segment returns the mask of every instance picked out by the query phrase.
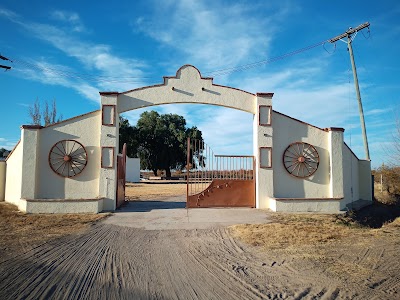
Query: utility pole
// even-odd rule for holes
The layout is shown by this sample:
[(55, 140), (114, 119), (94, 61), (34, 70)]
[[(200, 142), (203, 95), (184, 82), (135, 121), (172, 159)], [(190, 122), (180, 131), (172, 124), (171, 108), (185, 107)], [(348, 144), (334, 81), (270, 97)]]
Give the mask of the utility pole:
[[(358, 80), (355, 62), (354, 59), (353, 51), (351, 43), (356, 36), (358, 31), (360, 31), (365, 28), (369, 27), (370, 23), (367, 22), (360, 25), (355, 28), (349, 28), (346, 32), (339, 35), (329, 40), (330, 43), (334, 43), (339, 40), (347, 43), (351, 61), (355, 86), (357, 95), (361, 127), (363, 136), (364, 146), (367, 161), (370, 160), (369, 150), (367, 137), (365, 123), (363, 110)], [(347, 37), (347, 40), (342, 40)]]
[[(2, 68), (6, 70), (10, 70), (11, 68), (11, 67), (3, 65), (0, 65), (0, 68)], [(7, 60), (12, 62), (11, 60), (5, 57), (0, 54), (0, 59), (5, 60)]]

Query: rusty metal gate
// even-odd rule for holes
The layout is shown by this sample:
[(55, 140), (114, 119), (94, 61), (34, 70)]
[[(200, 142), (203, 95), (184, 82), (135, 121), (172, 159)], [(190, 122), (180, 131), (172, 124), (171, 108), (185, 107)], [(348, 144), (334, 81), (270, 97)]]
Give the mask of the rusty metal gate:
[(125, 193), (126, 173), (126, 153), (127, 149), (126, 143), (125, 143), (122, 150), (122, 154), (118, 154), (117, 159), (117, 191), (116, 200), (117, 198), (116, 206), (117, 208), (121, 206), (125, 201)]
[(187, 202), (186, 206), (189, 208), (202, 207), (255, 207), (255, 171), (254, 173), (255, 160), (254, 156), (240, 155), (215, 155), (210, 147), (202, 140), (188, 139), (187, 144)]

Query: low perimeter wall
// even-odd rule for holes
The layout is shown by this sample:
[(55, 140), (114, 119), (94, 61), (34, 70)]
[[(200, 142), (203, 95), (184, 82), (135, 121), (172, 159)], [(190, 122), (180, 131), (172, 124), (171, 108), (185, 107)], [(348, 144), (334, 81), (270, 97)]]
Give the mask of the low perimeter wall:
[(42, 199), (27, 200), (21, 199), (21, 200), (18, 206), (20, 210), (22, 210), (27, 213), (37, 213), (54, 214), (65, 213), (69, 214), (74, 213), (98, 213), (103, 211), (103, 199), (96, 199), (74, 200), (59, 200), (55, 199), (49, 200)]
[(340, 213), (340, 207), (342, 200), (340, 199), (278, 199), (270, 198), (270, 209), (276, 212), (311, 212), (334, 213)]

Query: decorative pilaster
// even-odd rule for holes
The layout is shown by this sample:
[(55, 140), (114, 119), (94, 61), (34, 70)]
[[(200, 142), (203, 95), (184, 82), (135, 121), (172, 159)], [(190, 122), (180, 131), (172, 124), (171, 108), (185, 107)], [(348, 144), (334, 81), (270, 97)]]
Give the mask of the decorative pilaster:
[(108, 92), (106, 93), (100, 93), (101, 97), (101, 108), (102, 112), (101, 119), (102, 117), (101, 128), (100, 147), (101, 155), (99, 187), (99, 195), (104, 198), (103, 205), (103, 211), (112, 211), (116, 209), (117, 174), (117, 158), (119, 143), (119, 119), (117, 113), (117, 102), (118, 92)]
[(38, 147), (40, 143), (39, 139), (40, 135), (40, 129), (44, 127), (38, 125), (21, 125), (21, 139), (23, 148), (22, 151), (22, 156), (23, 160), (22, 162), (21, 185), (21, 199), (36, 199), (36, 187), (37, 171), (39, 154), (38, 151)]
[(269, 198), (273, 197), (274, 193), (273, 186), (273, 174), (272, 157), (273, 137), (272, 114), (272, 101), (273, 93), (256, 93), (255, 110), (255, 115), (253, 121), (253, 152), (256, 158), (255, 168), (256, 178), (256, 208), (269, 208)]
[(330, 198), (340, 198), (344, 197), (343, 183), (343, 173), (344, 175), (343, 166), (343, 148), (344, 144), (343, 137), (344, 128), (339, 128), (332, 127), (326, 129), (329, 133), (329, 143), (330, 175)]

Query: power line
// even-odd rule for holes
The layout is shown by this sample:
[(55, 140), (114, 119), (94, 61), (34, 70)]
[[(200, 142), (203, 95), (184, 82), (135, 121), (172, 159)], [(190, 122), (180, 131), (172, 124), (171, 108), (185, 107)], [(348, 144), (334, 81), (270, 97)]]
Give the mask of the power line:
[(318, 43), (302, 48), (274, 57), (269, 59), (256, 62), (236, 67), (222, 69), (215, 71), (207, 73), (206, 74), (210, 76), (218, 76), (230, 74), (243, 71), (264, 65), (284, 59), (301, 53), (312, 49), (325, 44), (328, 40), (325, 40)]
[[(146, 79), (156, 78), (154, 77), (143, 77), (127, 76), (123, 77), (119, 76), (111, 77), (113, 76), (103, 76), (99, 75), (87, 74), (75, 72), (42, 66), (37, 63), (31, 63), (21, 59), (14, 58), (14, 62), (20, 65), (27, 67), (31, 69), (37, 70), (61, 77), (65, 77), (88, 80), (91, 81), (127, 83), (139, 83)], [(205, 76), (209, 76), (216, 77), (244, 71), (281, 60), (301, 53), (312, 49), (324, 44), (328, 41), (326, 40), (315, 44), (292, 51), (269, 59), (247, 64), (235, 67), (222, 69), (204, 73)]]

